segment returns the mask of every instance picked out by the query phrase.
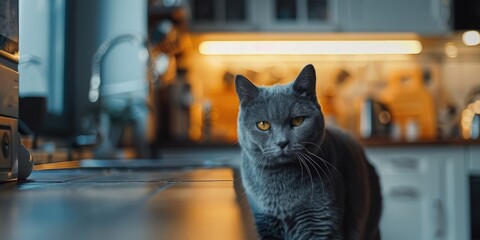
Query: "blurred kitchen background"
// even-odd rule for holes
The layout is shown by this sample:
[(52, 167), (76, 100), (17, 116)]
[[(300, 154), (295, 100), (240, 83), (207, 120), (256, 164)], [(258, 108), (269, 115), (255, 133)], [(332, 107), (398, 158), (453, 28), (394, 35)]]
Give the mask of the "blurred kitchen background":
[(480, 89), (479, 70), (479, 33), (473, 30), (479, 17), (467, 1), (430, 0), (395, 3), (383, 1), (274, 0), (261, 2), (218, 0), (166, 0), (133, 2), (41, 0), (31, 4), (21, 5), (20, 59), (20, 96), (46, 106), (37, 109), (40, 116), (27, 109), (23, 115), (34, 133), (44, 137), (57, 136), (73, 140), (69, 144), (83, 145), (98, 142), (99, 109), (109, 117), (122, 132), (110, 137), (113, 145), (129, 146), (132, 134), (152, 145), (212, 144), (228, 145), (236, 142), (236, 116), (238, 108), (233, 81), (235, 74), (243, 74), (259, 85), (281, 84), (293, 80), (299, 69), (308, 63), (314, 63), (318, 74), (317, 92), (328, 122), (348, 130), (360, 138), (403, 142), (446, 141), (479, 138)]
[(92, 158), (161, 158), (165, 149), (217, 149), (237, 147), (236, 121), (238, 104), (233, 81), (236, 74), (243, 74), (258, 85), (282, 84), (293, 80), (304, 65), (313, 63), (317, 71), (317, 94), (328, 124), (341, 127), (356, 136), (366, 147), (370, 158), (380, 172), (386, 204), (382, 228), (387, 239), (471, 239), (479, 239), (480, 161), (480, 2), (473, 0), (266, 0), (101, 0), (19, 0), (20, 44), (19, 59), (20, 85), (20, 130), (23, 134), (23, 142), (31, 148), (37, 164)]

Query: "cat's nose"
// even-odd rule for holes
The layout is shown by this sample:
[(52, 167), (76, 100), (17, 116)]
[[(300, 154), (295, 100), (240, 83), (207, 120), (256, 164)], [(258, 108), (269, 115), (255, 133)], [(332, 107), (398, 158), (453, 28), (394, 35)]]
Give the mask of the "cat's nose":
[(280, 142), (276, 142), (276, 146), (277, 145), (282, 149), (283, 149), (288, 145), (289, 141), (278, 141)]

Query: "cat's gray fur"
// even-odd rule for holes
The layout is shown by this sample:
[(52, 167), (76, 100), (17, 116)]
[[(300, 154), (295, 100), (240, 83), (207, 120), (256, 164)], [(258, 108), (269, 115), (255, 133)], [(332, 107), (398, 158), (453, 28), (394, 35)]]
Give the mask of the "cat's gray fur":
[[(238, 120), (238, 129), (239, 143), (242, 149), (242, 181), (251, 206), (255, 215), (258, 235), (264, 239), (380, 239), (378, 225), (381, 213), (381, 201), (379, 180), (374, 168), (368, 162), (361, 146), (348, 135), (341, 131), (325, 127), (324, 118), (317, 100), (315, 90), (315, 71), (313, 65), (306, 65), (295, 81), (289, 84), (270, 87), (257, 87), (243, 76), (238, 75), (235, 80), (237, 94), (240, 100), (240, 110)], [(261, 131), (255, 126), (258, 121), (268, 121), (272, 125), (268, 131)], [(298, 116), (305, 116), (303, 124), (296, 127), (291, 124), (291, 119)]]

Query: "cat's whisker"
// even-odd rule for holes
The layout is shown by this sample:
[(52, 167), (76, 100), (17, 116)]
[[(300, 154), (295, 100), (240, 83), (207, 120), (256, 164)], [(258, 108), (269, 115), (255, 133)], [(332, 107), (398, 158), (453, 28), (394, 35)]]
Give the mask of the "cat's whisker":
[(239, 195), (239, 198), (247, 197), (247, 193), (245, 189), (242, 194)]
[(233, 180), (234, 184), (235, 183), (242, 178), (241, 177), (241, 176), (238, 177)]
[(229, 143), (229, 147), (232, 147), (240, 143), (239, 142), (238, 140), (234, 142), (230, 144)]
[(260, 176), (263, 176), (265, 168), (264, 160), (266, 156), (266, 153), (262, 152), (262, 153), (259, 157), (254, 160), (256, 160), (256, 164), (255, 164), (257, 168), (260, 168)]
[(309, 175), (311, 183), (311, 201), (313, 200), (314, 188), (313, 178), (310, 170), (308, 166), (304, 160), (303, 161), (303, 157), (299, 157), (300, 161), (305, 167), (307, 171), (307, 172)]
[(319, 156), (313, 153), (307, 149), (305, 148), (308, 154), (314, 157), (319, 159), (320, 160), (324, 163), (329, 165), (330, 166), (343, 178), (343, 176), (335, 166), (326, 160)]
[(239, 194), (239, 198), (242, 198), (246, 196), (246, 193), (247, 195), (245, 188), (241, 194)]
[[(335, 166), (329, 162), (322, 158), (317, 155), (313, 154), (314, 153), (309, 152), (310, 155), (317, 158), (323, 162), (321, 163), (323, 163), (330, 166), (332, 168), (339, 174), (342, 179), (343, 179), (343, 176)], [(329, 167), (328, 169), (330, 169)]]
[(321, 153), (323, 158), (324, 156), (325, 158), (325, 155), (322, 148), (320, 148), (319, 150)]
[(317, 173), (317, 174), (319, 178), (322, 178), (321, 174), (318, 171), (316, 167), (312, 162), (311, 159), (308, 158), (308, 156), (302, 153), (300, 153), (303, 157), (304, 160), (308, 163), (310, 163)]
[[(267, 153), (263, 152), (258, 156), (255, 156), (253, 159), (253, 164), (255, 168), (260, 170), (259, 176), (263, 177), (265, 167), (265, 163), (264, 165), (263, 162), (266, 156), (266, 154)], [(246, 195), (246, 191), (244, 190), (243, 194), (239, 195), (241, 196), (245, 196)], [(239, 178), (241, 178), (240, 176)]]
[(253, 166), (254, 164), (255, 168), (260, 167), (261, 157), (262, 156), (255, 156), (252, 160), (253, 162)]
[[(316, 156), (316, 157), (320, 159), (320, 161), (324, 164), (327, 169), (329, 173), (329, 174), (332, 178), (333, 180), (333, 177), (331, 173), (331, 171), (329, 167), (330, 166), (327, 166), (326, 162), (327, 162), (326, 160), (320, 157)], [(302, 147), (303, 149), (304, 150), (310, 155), (314, 154), (304, 146), (300, 145), (301, 149)], [(317, 164), (318, 166), (318, 163)]]
[[(329, 163), (325, 160), (320, 158), (320, 160), (327, 169), (328, 170), (332, 185), (332, 187), (336, 187), (335, 186), (337, 182), (334, 180), (334, 176), (332, 175), (332, 171), (330, 171), (330, 169), (326, 163)], [(340, 177), (341, 175), (340, 181), (343, 181), (343, 176), (339, 173)], [(314, 155), (309, 154), (312, 156)], [(335, 167), (334, 169), (336, 170)], [(338, 170), (337, 171), (338, 173)]]
[(265, 152), (267, 153), (262, 154), (262, 162), (263, 160), (262, 166), (262, 170), (261, 174), (263, 175), (267, 166), (268, 165), (264, 163), (267, 161), (268, 161), (269, 157), (269, 155), (273, 152), (271, 151), (269, 152)]
[(303, 158), (306, 165), (307, 163), (307, 167), (309, 162), (311, 165), (317, 173), (317, 174), (319, 177), (321, 185), (322, 193), (323, 198), (325, 198), (325, 185), (321, 176), (317, 169), (311, 162), (311, 161), (306, 158), (306, 155), (302, 154), (304, 156)]
[[(332, 176), (330, 171), (329, 170), (330, 175), (329, 173), (330, 176), (328, 176), (326, 172), (323, 168), (323, 167), (319, 165), (316, 161), (309, 156), (307, 155), (305, 155), (305, 156), (308, 161), (309, 159), (311, 163), (316, 165), (317, 166), (318, 166), (325, 176), (330, 183), (333, 189), (335, 186), (335, 182), (333, 176)], [(323, 186), (323, 182), (322, 180), (322, 184)]]
[(322, 147), (315, 143), (311, 142), (300, 142), (306, 144), (310, 144), (318, 148), (319, 151), (321, 152), (322, 156), (326, 156), (325, 155), (323, 151)]
[(267, 156), (272, 154), (276, 152), (276, 150), (274, 148), (270, 147), (271, 148), (266, 148), (262, 150), (262, 154), (266, 155)]
[(314, 164), (316, 164), (322, 171), (325, 175), (326, 176), (327, 176), (324, 170), (312, 159), (308, 156), (302, 153), (299, 153), (304, 156), (304, 159), (308, 162), (306, 163), (310, 163), (317, 173), (321, 182), (322, 186), (323, 193), (322, 191), (323, 198), (325, 195), (324, 196), (325, 191), (325, 186), (322, 178), (320, 172), (319, 174), (318, 170)]
[(301, 163), (300, 164), (300, 160), (298, 154), (297, 155), (296, 153), (295, 158), (299, 163), (301, 171), (301, 182), (303, 182), (303, 167)]
[(311, 142), (302, 142), (300, 143), (310, 144), (315, 146), (319, 149), (321, 149), (321, 148), (318, 144)]
[[(326, 167), (330, 177), (329, 178), (330, 182), (333, 184), (335, 183), (334, 178), (330, 169), (326, 163), (327, 161), (324, 159), (317, 156), (323, 164)], [(315, 164), (321, 168), (327, 178), (328, 178), (327, 174), (326, 173), (322, 167), (313, 159), (309, 156), (309, 157)], [(309, 155), (313, 154), (304, 147), (304, 148), (307, 152)]]
[[(324, 186), (323, 181), (321, 175), (318, 171), (318, 170), (315, 166), (315, 165), (319, 167), (320, 169), (325, 175), (329, 181), (333, 181), (334, 180), (330, 172), (331, 179), (328, 179), (329, 178), (326, 173), (324, 169), (313, 159), (304, 153), (302, 153), (303, 148), (304, 149), (308, 152), (308, 149), (301, 145), (297, 145), (301, 147), (302, 148), (299, 148), (295, 149), (299, 155), (303, 156), (304, 157), (302, 158), (311, 163), (317, 173), (322, 183), (323, 195), (324, 197)], [(328, 170), (328, 167), (327, 168)]]
[[(328, 178), (328, 176), (326, 172), (323, 168), (323, 167), (318, 164), (315, 160), (308, 155), (306, 155), (304, 154), (306, 158), (312, 162), (312, 164), (314, 164), (320, 168), (325, 176), (326, 177)], [(330, 178), (329, 180), (331, 180)]]

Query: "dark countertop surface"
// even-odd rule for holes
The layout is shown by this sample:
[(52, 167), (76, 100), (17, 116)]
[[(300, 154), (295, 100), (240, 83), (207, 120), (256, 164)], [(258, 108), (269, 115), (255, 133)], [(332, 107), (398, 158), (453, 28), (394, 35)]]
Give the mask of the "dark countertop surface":
[(476, 145), (480, 146), (480, 139), (461, 139), (457, 138), (455, 139), (445, 139), (425, 140), (411, 141), (413, 142), (403, 141), (396, 141), (389, 139), (360, 139), (359, 141), (363, 146), (368, 147), (398, 147), (411, 146), (415, 147), (434, 146), (443, 146), (447, 145), (454, 146), (459, 146)]
[[(79, 239), (133, 239), (204, 240), (229, 240), (256, 239), (253, 221), (239, 178), (239, 147), (200, 149), (191, 151), (180, 148), (162, 151), (162, 159), (95, 160), (91, 159), (37, 165), (34, 171), (27, 181), (21, 182), (12, 181), (0, 183), (0, 239), (11, 240), (46, 239), (50, 240)], [(478, 141), (403, 143), (371, 140), (362, 144), (367, 147), (386, 146), (423, 146), (451, 144), (457, 145), (478, 144)]]
[(10, 182), (0, 183), (0, 239), (10, 240), (25, 239), (113, 239), (117, 240), (126, 239), (191, 239), (200, 240), (204, 239), (235, 240), (256, 238), (251, 214), (240, 184), (238, 171), (233, 168), (216, 164), (198, 164), (188, 168), (182, 166), (175, 168), (173, 164), (157, 163), (145, 159), (143, 165), (132, 166), (119, 163), (119, 167), (114, 167), (114, 161), (107, 166), (90, 161), (86, 163), (76, 162), (63, 163), (65, 169), (47, 170), (35, 170), (26, 182)]
[[(200, 159), (209, 159), (205, 162), (201, 162), (201, 166), (225, 165), (225, 163), (238, 165), (238, 158), (240, 151), (238, 144), (213, 144), (203, 143), (205, 144), (195, 143), (183, 144), (179, 143), (173, 144), (166, 147), (159, 147), (158, 153), (160, 158), (175, 159), (177, 164), (181, 163), (198, 165)], [(433, 147), (456, 146), (467, 146), (480, 147), (480, 139), (463, 139), (457, 138), (447, 139), (421, 140), (410, 142), (401, 140), (395, 141), (391, 139), (379, 138), (373, 138), (371, 139), (356, 139), (366, 148), (385, 148), (408, 147)], [(92, 156), (91, 150), (74, 149), (64, 148), (60, 148), (52, 152), (47, 152), (43, 150), (30, 150), (33, 155), (33, 158), (36, 164), (62, 162), (88, 158)], [(131, 153), (127, 153), (116, 157), (130, 158)], [(84, 166), (80, 164), (76, 167), (90, 167), (88, 162), (83, 162)], [(148, 165), (152, 163), (145, 162), (140, 164)], [(191, 157), (185, 162), (185, 156)], [(55, 167), (63, 167), (63, 164), (61, 164)]]

